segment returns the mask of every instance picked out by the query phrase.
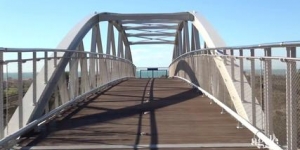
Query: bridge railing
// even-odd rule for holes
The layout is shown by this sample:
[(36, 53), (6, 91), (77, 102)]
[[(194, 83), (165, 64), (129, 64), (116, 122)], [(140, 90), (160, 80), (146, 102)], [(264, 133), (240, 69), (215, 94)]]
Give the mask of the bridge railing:
[[(72, 105), (88, 98), (90, 95), (100, 91), (126, 78), (135, 76), (135, 67), (130, 60), (110, 55), (76, 50), (52, 49), (30, 49), (8, 48), (0, 48), (0, 132), (1, 138), (6, 137), (0, 141), (1, 146), (10, 140), (15, 140), (21, 135), (37, 127), (42, 123), (52, 119), (67, 109)], [(42, 110), (43, 117), (28, 123), (28, 119), (33, 114), (27, 113), (35, 109), (40, 105), (42, 97), (47, 91), (40, 91), (50, 84), (54, 84), (55, 89), (52, 90)], [(61, 72), (61, 76), (56, 84), (52, 82), (52, 75), (48, 72), (52, 72)], [(67, 59), (68, 63), (63, 70), (58, 70), (58, 66), (61, 59)], [(69, 57), (61, 57), (66, 53), (70, 53)], [(9, 140), (5, 140), (7, 137)]]
[[(175, 59), (170, 66), (170, 76), (178, 76), (186, 79), (190, 81), (212, 95), (221, 102), (230, 108), (259, 130), (276, 143), (288, 149), (295, 149), (300, 148), (300, 125), (299, 121), (300, 115), (300, 59), (296, 57), (296, 52), (300, 44), (299, 42), (288, 42), (286, 43), (276, 43), (237, 47), (231, 47), (213, 48), (197, 50), (184, 54)], [(252, 141), (258, 145), (262, 145), (259, 137)], [(220, 114), (226, 113), (223, 108), (220, 108)]]
[(136, 70), (136, 78), (167, 78), (168, 76), (168, 67), (137, 67)]

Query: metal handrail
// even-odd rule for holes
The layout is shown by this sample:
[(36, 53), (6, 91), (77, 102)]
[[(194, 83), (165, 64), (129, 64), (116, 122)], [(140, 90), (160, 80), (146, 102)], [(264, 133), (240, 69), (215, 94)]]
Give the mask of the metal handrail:
[(0, 52), (4, 52), (4, 53), (6, 52), (11, 53), (16, 52), (14, 53), (19, 52), (64, 52), (81, 53), (95, 55), (100, 55), (113, 58), (115, 59), (119, 59), (124, 60), (128, 62), (133, 63), (130, 60), (123, 58), (118, 57), (113, 55), (102, 53), (93, 52), (85, 51), (79, 51), (67, 49), (56, 49), (40, 48), (6, 48), (0, 47)]
[[(271, 48), (288, 47), (300, 47), (300, 41), (286, 41), (284, 42), (278, 42), (270, 43), (260, 44), (250, 45), (242, 46), (222, 47), (208, 48), (200, 49), (188, 52), (181, 55), (174, 59), (169, 66), (169, 67), (175, 62), (179, 59), (183, 57), (187, 56), (191, 54), (208, 51), (215, 50), (241, 50), (258, 49)], [(237, 55), (236, 57), (238, 57)], [(280, 59), (282, 59), (281, 57)]]
[(206, 91), (202, 88), (196, 85), (190, 81), (184, 78), (177, 76), (173, 76), (182, 80), (183, 80), (199, 90), (205, 95), (212, 100), (221, 107), (233, 117), (241, 123), (253, 133), (267, 145), (268, 145), (268, 148), (275, 150), (282, 150), (282, 148), (273, 141), (262, 132), (251, 124), (251, 123), (246, 120), (239, 115), (230, 108), (223, 103), (215, 97), (208, 92)]
[(87, 96), (97, 92), (103, 88), (107, 86), (110, 86), (120, 82), (121, 81), (125, 80), (129, 77), (125, 77), (123, 78), (117, 79), (110, 82), (106, 84), (94, 89), (87, 92), (79, 96), (78, 96), (64, 104), (51, 111), (40, 118), (33, 121), (28, 124), (22, 128), (10, 135), (0, 140), (0, 148), (5, 148), (9, 142), (21, 136), (31, 130), (35, 127), (39, 125), (41, 123), (47, 120), (53, 116), (60, 113), (63, 110), (68, 107), (81, 101), (82, 100), (84, 100)]

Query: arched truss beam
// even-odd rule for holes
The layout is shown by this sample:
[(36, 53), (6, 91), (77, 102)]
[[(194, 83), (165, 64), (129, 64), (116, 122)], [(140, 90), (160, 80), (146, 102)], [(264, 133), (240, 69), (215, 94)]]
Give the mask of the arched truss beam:
[(136, 21), (149, 20), (194, 20), (193, 15), (188, 12), (181, 12), (177, 13), (156, 13), (132, 14), (127, 14), (109, 13), (102, 13), (107, 15), (99, 15), (99, 19), (102, 20), (110, 21), (117, 20), (132, 20)]
[(123, 26), (124, 30), (143, 30), (141, 31), (145, 30), (158, 29), (177, 29), (177, 25), (158, 25), (154, 26), (144, 25), (142, 26)]
[[(130, 45), (139, 44), (175, 44), (173, 58), (192, 50), (200, 48), (199, 37), (200, 33), (205, 42), (205, 44), (208, 48), (219, 47), (224, 47), (226, 46), (224, 42), (217, 33), (204, 18), (196, 13), (183, 12), (181, 13), (171, 13), (149, 14), (127, 14), (105, 13), (101, 13), (88, 16), (75, 26), (66, 36), (57, 47), (59, 49), (77, 50), (79, 45), (83, 47), (81, 43), (85, 35), (92, 29), (94, 34), (98, 30), (97, 23), (104, 21), (109, 21), (109, 30), (108, 39), (113, 39), (113, 25), (119, 32), (118, 36), (119, 42), (118, 49), (123, 50), (123, 46), (119, 46), (124, 42), (125, 50), (125, 54), (121, 51), (117, 52), (113, 51), (113, 55), (122, 56), (127, 59), (132, 60)], [(49, 98), (56, 88), (59, 80), (60, 80), (65, 68), (69, 62), (73, 52), (58, 53), (62, 57), (56, 67), (50, 66), (48, 73), (51, 76), (47, 84), (39, 86), (39, 93), (37, 93), (39, 99), (37, 104), (32, 111), (28, 109), (28, 112), (23, 116), (24, 123), (33, 121), (41, 116), (47, 103)], [(132, 42), (128, 40), (128, 33), (125, 31), (133, 30), (167, 29), (165, 30), (174, 29), (177, 24), (175, 39), (174, 41), (156, 38), (156, 41), (144, 41)], [(247, 113), (246, 113), (241, 100), (236, 97), (240, 97), (240, 96), (234, 83), (231, 79), (227, 69), (223, 62), (217, 59), (215, 59), (216, 64), (222, 75), (223, 79), (227, 81), (226, 83), (227, 89), (235, 89), (230, 91), (230, 95), (236, 108), (238, 113), (245, 118), (248, 119)], [(194, 31), (191, 35), (192, 37), (190, 42), (187, 21), (191, 21), (193, 25), (191, 29)], [(93, 35), (92, 42), (95, 43), (99, 43), (99, 39), (97, 35)], [(128, 28), (128, 24), (134, 24), (136, 25)], [(101, 47), (97, 47), (99, 52), (103, 51)], [(115, 44), (109, 43), (115, 41), (108, 41), (107, 45)], [(96, 46), (92, 44), (93, 50)], [(126, 27), (122, 26), (126, 23)], [(111, 51), (107, 49), (106, 52)], [(44, 76), (39, 74), (38, 76)], [(146, 37), (139, 35), (144, 38)], [(147, 37), (152, 35), (147, 35)]]
[[(194, 12), (189, 13), (194, 16), (194, 19), (191, 21), (192, 25), (191, 39), (189, 39), (189, 35), (187, 23), (186, 21), (179, 23), (177, 30), (176, 36), (173, 53), (173, 59), (174, 59), (181, 55), (190, 51), (191, 50), (200, 49), (199, 33), (203, 39), (204, 43), (204, 48), (226, 47), (226, 45), (222, 38), (218, 34), (204, 17)], [(250, 105), (251, 99), (247, 99), (246, 97), (252, 97), (247, 95), (243, 96), (244, 97), (243, 101), (241, 100), (242, 94), (241, 90), (239, 90), (240, 80), (240, 75), (236, 75), (235, 81), (232, 80), (230, 73), (230, 68), (225, 65), (223, 60), (219, 57), (214, 57), (214, 64), (217, 66), (218, 70), (222, 76), (224, 82), (225, 80), (226, 89), (228, 89), (229, 94), (237, 112), (240, 115), (248, 121), (252, 121), (252, 112), (247, 111), (252, 107)], [(251, 91), (250, 85), (245, 87), (244, 91)], [(234, 74), (238, 74), (241, 72), (238, 72), (239, 68), (236, 68)], [(209, 53), (217, 53), (217, 51), (212, 51)], [(259, 110), (256, 112), (260, 113), (263, 111)], [(256, 122), (260, 122), (257, 119)], [(262, 128), (259, 125), (258, 128)], [(215, 82), (214, 80), (210, 82)], [(233, 66), (240, 67), (235, 65)], [(260, 114), (255, 114), (258, 115)]]
[(194, 21), (193, 19), (192, 23), (195, 28), (201, 35), (207, 46), (207, 48), (224, 47), (226, 46), (225, 42), (223, 40), (218, 34), (207, 20), (202, 16), (197, 13), (192, 12), (191, 13), (194, 17)]
[[(147, 44), (174, 44), (174, 40), (169, 39), (174, 37), (177, 28), (177, 24), (183, 20), (193, 20), (193, 16), (189, 13), (187, 12), (184, 12), (180, 13), (171, 13), (149, 14), (126, 14), (118, 16), (113, 16), (119, 19), (121, 19), (119, 23), (123, 25), (124, 25), (123, 28), (126, 32), (126, 36), (131, 39), (132, 39), (129, 43), (130, 45)], [(141, 39), (148, 39), (146, 40), (139, 40)], [(141, 34), (140, 31), (144, 31)]]
[[(101, 42), (102, 44), (101, 38), (96, 36), (100, 35), (95, 33), (100, 31), (98, 23), (102, 21), (109, 21), (119, 32), (119, 45), (118, 49), (123, 51), (123, 46), (120, 45), (124, 42), (125, 50), (125, 57), (123, 52), (118, 51), (118, 54), (114, 53), (114, 55), (122, 56), (127, 59), (132, 60), (131, 55), (129, 43), (126, 35), (121, 24), (116, 21), (107, 18), (111, 17), (107, 17), (108, 13), (101, 13), (97, 14), (90, 15), (85, 18), (74, 27), (65, 37), (60, 43), (57, 48), (60, 49), (77, 50), (78, 47), (87, 33), (92, 29), (92, 41), (91, 50), (96, 49), (96, 46), (98, 46), (98, 52), (103, 52)], [(30, 122), (38, 118), (42, 115), (47, 104), (48, 99), (54, 91), (63, 73), (66, 66), (69, 62), (69, 58), (72, 56), (73, 52), (66, 52), (64, 53), (58, 53), (57, 55), (66, 59), (61, 59), (55, 68), (48, 68), (49, 70), (48, 74), (51, 76), (47, 84), (39, 86), (41, 87), (40, 93), (37, 93), (39, 99), (38, 100), (37, 106), (33, 107), (26, 112), (23, 117), (24, 121), (24, 126), (28, 122)], [(13, 130), (15, 129), (10, 128)]]
[[(112, 24), (119, 32), (119, 38), (124, 42), (125, 50), (125, 58), (131, 60), (132, 58), (130, 48), (130, 44), (133, 44), (128, 41), (126, 33), (122, 25), (122, 22), (130, 23), (130, 21), (134, 21), (142, 23), (145, 21), (150, 20), (154, 21), (159, 20), (163, 20), (171, 22), (175, 22), (178, 20), (193, 20), (193, 16), (189, 12), (175, 13), (149, 14), (127, 14), (105, 13), (101, 13), (90, 15), (85, 18), (74, 27), (65, 37), (60, 43), (57, 48), (60, 49), (76, 50), (79, 45), (84, 37), (94, 26), (100, 22), (105, 21), (109, 21), (109, 32), (113, 34), (107, 36), (112, 39), (114, 35), (113, 33)], [(56, 67), (48, 70), (52, 70), (47, 73), (51, 75), (48, 83), (44, 87), (41, 92), (39, 96), (39, 102), (35, 108), (31, 112), (27, 112), (24, 118), (24, 123), (33, 121), (41, 116), (47, 103), (48, 99), (54, 91), (61, 76), (69, 61), (70, 60), (66, 58), (70, 58), (72, 56), (73, 52), (59, 53), (65, 59), (61, 59)], [(114, 50), (112, 54), (122, 56), (122, 52), (115, 53)], [(93, 40), (92, 38), (92, 42), (95, 42), (95, 35)], [(141, 42), (142, 43), (133, 43), (136, 44), (146, 44)], [(107, 45), (111, 45), (110, 44), (108, 39)], [(122, 49), (120, 45), (118, 49)], [(95, 28), (94, 30), (99, 30)]]
[(170, 37), (174, 37), (176, 33), (139, 33), (137, 34), (127, 34), (128, 37), (136, 37), (151, 36), (159, 36)]
[[(246, 106), (241, 99), (241, 93), (238, 86), (239, 84), (234, 82), (231, 77), (229, 73), (230, 72), (226, 66), (225, 65), (223, 60), (218, 58), (214, 58), (215, 65), (216, 65), (224, 81), (225, 81), (226, 89), (231, 89), (227, 91), (229, 92), (229, 94), (238, 114), (242, 116), (244, 118), (249, 121), (250, 116), (248, 115), (252, 115), (251, 113), (247, 113), (246, 110)], [(207, 48), (224, 47), (226, 46), (225, 42), (222, 39), (206, 19), (202, 16), (196, 13), (190, 13), (194, 15), (194, 20), (192, 23), (193, 25), (198, 31), (201, 35), (204, 41)]]

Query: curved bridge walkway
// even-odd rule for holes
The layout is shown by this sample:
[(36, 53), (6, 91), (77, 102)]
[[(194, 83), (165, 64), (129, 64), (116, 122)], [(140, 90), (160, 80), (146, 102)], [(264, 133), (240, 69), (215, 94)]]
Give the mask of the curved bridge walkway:
[(56, 118), (40, 131), (41, 134), (23, 137), (21, 141), (16, 149), (155, 149), (221, 149), (223, 150), (258, 149), (250, 145), (253, 134), (245, 128), (237, 129), (237, 121), (228, 114), (221, 114), (221, 108), (202, 95), (183, 81), (176, 79), (138, 79), (132, 78), (94, 96)]

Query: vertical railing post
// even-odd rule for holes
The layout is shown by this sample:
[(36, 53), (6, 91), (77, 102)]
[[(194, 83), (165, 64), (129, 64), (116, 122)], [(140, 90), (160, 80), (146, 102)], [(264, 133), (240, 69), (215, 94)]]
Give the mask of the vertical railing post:
[[(294, 79), (297, 75), (296, 70), (296, 62), (291, 60), (287, 60), (286, 66), (287, 64), (286, 90), (286, 116), (287, 136), (287, 150), (293, 150), (297, 149), (297, 83), (298, 81)], [(287, 57), (290, 57), (295, 58), (296, 56), (296, 48), (294, 47), (287, 47)]]
[(23, 126), (23, 100), (22, 102), (23, 96), (23, 86), (22, 71), (22, 52), (18, 52), (18, 101), (19, 113), (18, 111), (19, 115), (19, 128), (22, 128)]
[[(46, 85), (48, 82), (48, 53), (46, 50), (44, 53), (44, 81)], [(45, 112), (48, 113), (50, 109), (49, 108), (49, 100), (46, 104), (45, 108)]]
[(59, 105), (59, 92), (58, 87), (55, 87), (54, 96), (55, 100), (54, 101), (54, 106), (56, 109)]
[[(255, 92), (255, 59), (251, 58), (250, 60), (251, 64), (251, 74), (250, 72), (251, 76), (250, 78), (251, 86), (251, 92), (252, 90), (251, 95), (252, 93), (251, 97), (251, 101), (252, 115), (252, 125), (255, 126), (256, 126), (256, 107), (255, 94), (254, 90)], [(254, 57), (255, 56), (255, 52), (254, 49), (250, 49), (250, 53), (251, 57)]]
[[(76, 80), (75, 76), (77, 72), (77, 67), (75, 67), (76, 56), (75, 56), (69, 60), (69, 79), (68, 83), (69, 87), (68, 86), (69, 90), (69, 95), (70, 99), (72, 99), (76, 97), (77, 95), (75, 93), (76, 89), (77, 90), (75, 85), (77, 81)], [(78, 54), (76, 53), (72, 54), (74, 55)]]
[(96, 60), (95, 64), (96, 70), (96, 82), (95, 80), (96, 84), (96, 87), (100, 86), (99, 72), (100, 71), (99, 68), (99, 58), (97, 54), (95, 56)]
[[(4, 109), (4, 92), (3, 85), (4, 87), (3, 80), (3, 67), (4, 63), (3, 58), (3, 53), (4, 52), (0, 51), (0, 138), (1, 140), (4, 136), (4, 113), (3, 115)], [(8, 105), (7, 102), (6, 105)], [(7, 83), (7, 78), (6, 81)], [(8, 91), (7, 89), (6, 91)]]
[(231, 77), (233, 81), (235, 81), (235, 77), (234, 66), (235, 65), (234, 62), (234, 50), (232, 49), (230, 49), (231, 63)]
[(240, 85), (241, 95), (241, 99), (243, 102), (245, 98), (244, 91), (244, 63), (242, 55), (243, 57), (243, 49), (240, 49), (239, 51), (240, 55), (240, 59), (239, 57), (240, 63)]
[(227, 65), (227, 58), (226, 53), (226, 49), (223, 49), (223, 58), (222, 56), (225, 66)]
[[(264, 93), (265, 111), (265, 129), (266, 135), (271, 136), (273, 136), (273, 115), (272, 110), (273, 112), (272, 95), (272, 60), (268, 59), (270, 58), (265, 58), (264, 63), (264, 79), (263, 77), (264, 85)], [(270, 57), (271, 55), (271, 48), (266, 48), (264, 49), (265, 55), (265, 57)]]
[(45, 85), (48, 81), (48, 53), (46, 50), (44, 53), (44, 79)]
[(36, 65), (37, 61), (36, 58), (37, 60), (36, 52), (33, 52), (33, 71), (32, 69), (33, 75), (32, 73), (33, 79), (32, 83), (33, 91), (33, 106), (35, 106), (37, 101), (37, 96), (36, 98), (37, 94), (37, 83), (36, 72), (37, 70)]
[(58, 66), (57, 65), (57, 53), (58, 52), (54, 51), (54, 67)]

